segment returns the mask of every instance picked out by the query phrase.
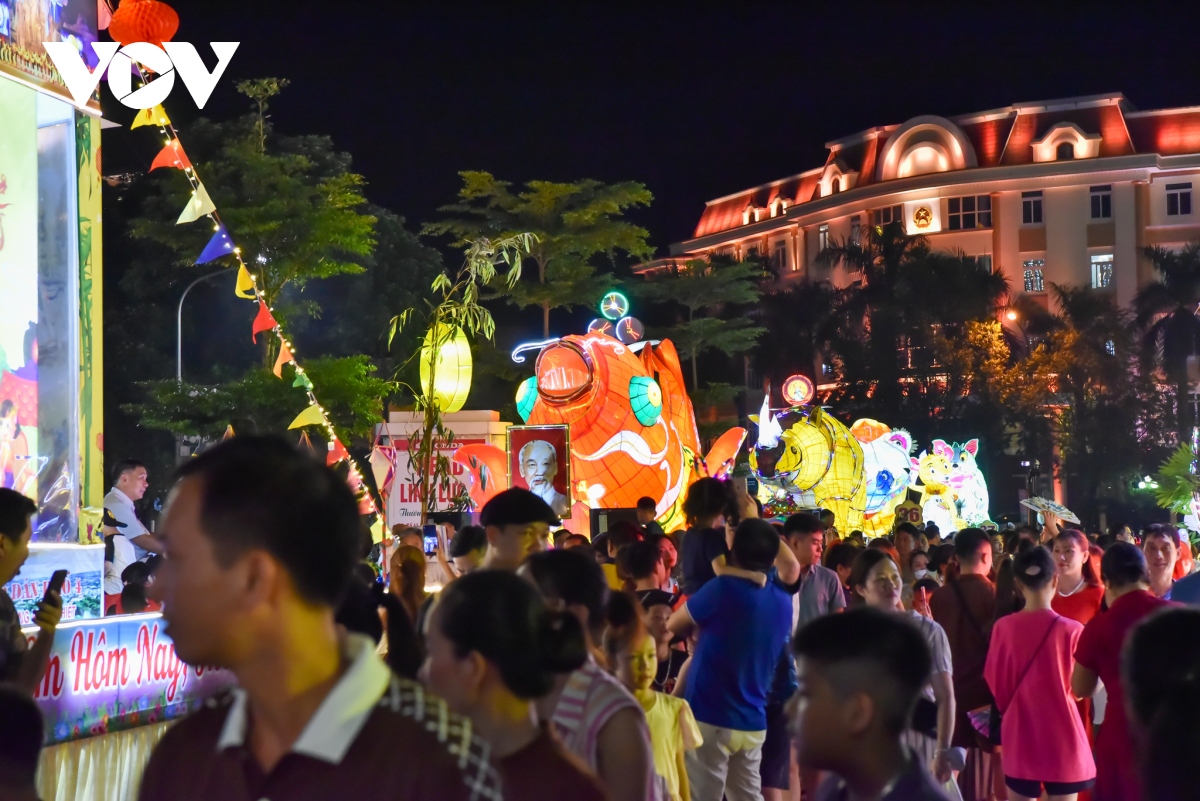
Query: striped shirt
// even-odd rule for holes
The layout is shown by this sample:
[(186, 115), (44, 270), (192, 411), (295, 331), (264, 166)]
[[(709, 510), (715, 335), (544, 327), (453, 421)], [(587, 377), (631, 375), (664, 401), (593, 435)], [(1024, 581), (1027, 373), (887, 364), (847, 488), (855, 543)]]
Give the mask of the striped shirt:
[[(588, 662), (571, 674), (560, 696), (551, 720), (562, 744), (585, 763), (591, 771), (598, 772), (597, 745), (600, 732), (616, 713), (626, 708), (635, 710), (641, 720), (641, 732), (646, 744), (646, 754), (652, 754), (649, 732), (640, 703), (616, 678), (606, 672), (589, 656)], [(660, 798), (660, 786), (651, 759), (646, 780), (648, 800)]]

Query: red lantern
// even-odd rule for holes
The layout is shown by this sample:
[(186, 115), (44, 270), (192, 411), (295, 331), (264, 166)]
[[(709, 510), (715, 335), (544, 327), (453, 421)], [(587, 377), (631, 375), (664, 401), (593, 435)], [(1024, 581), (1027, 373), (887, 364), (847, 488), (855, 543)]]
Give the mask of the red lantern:
[(179, 18), (177, 12), (170, 6), (158, 0), (123, 0), (112, 17), (108, 30), (112, 39), (123, 45), (135, 42), (149, 42), (161, 47), (164, 41), (170, 41), (179, 28)]

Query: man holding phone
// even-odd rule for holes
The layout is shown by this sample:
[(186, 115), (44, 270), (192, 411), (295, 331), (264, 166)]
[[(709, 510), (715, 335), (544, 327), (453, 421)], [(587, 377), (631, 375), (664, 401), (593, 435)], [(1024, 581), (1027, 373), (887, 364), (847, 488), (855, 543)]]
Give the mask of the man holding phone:
[[(58, 588), (48, 588), (33, 620), (41, 631), (32, 647), (28, 647), (13, 600), (0, 588), (0, 683), (11, 683), (32, 694), (44, 675), (53, 645), (56, 628), (61, 618), (62, 604)], [(28, 556), (32, 533), (31, 518), (38, 510), (34, 502), (14, 490), (0, 487), (0, 585), (7, 584), (17, 575)], [(66, 571), (58, 571), (55, 575), (60, 587)]]

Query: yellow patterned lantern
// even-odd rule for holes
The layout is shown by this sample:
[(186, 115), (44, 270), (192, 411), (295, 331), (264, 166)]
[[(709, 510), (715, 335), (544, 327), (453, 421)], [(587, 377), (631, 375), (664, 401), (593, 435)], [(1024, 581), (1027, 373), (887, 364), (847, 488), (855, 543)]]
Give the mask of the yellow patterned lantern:
[[(425, 338), (420, 357), (420, 379), (422, 391), (427, 396), (431, 394), (430, 381), (431, 366), (434, 375), (432, 392), (437, 408), (444, 413), (458, 412), (464, 406), (469, 393), (472, 374), (472, 359), (468, 340), (461, 328), (456, 327), (432, 326)], [(432, 356), (436, 348), (436, 357)]]

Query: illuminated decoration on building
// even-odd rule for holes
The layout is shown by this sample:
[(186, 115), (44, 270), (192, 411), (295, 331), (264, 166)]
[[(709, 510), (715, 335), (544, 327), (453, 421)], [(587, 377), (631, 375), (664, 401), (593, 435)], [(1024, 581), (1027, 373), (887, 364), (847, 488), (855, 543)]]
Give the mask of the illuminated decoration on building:
[(793, 406), (800, 406), (807, 405), (815, 395), (815, 388), (812, 381), (806, 376), (798, 374), (787, 377), (782, 386), (783, 399)]
[(609, 292), (600, 302), (600, 313), (611, 320), (619, 320), (629, 313), (629, 299), (619, 292)]
[(644, 327), (639, 319), (631, 317), (625, 317), (617, 321), (616, 326), (616, 338), (624, 344), (632, 344), (641, 340), (644, 336)]
[[(694, 410), (686, 392), (678, 354), (670, 341), (644, 345), (637, 352), (609, 336), (593, 334), (568, 336), (543, 342), (536, 364), (536, 375), (523, 385), (537, 392), (526, 422), (532, 425), (568, 425), (570, 434), (572, 516), (563, 524), (573, 531), (587, 531), (591, 508), (632, 508), (642, 496), (656, 499), (658, 520), (668, 532), (684, 526), (681, 504), (689, 483), (704, 475), (726, 473), (745, 438), (745, 429), (733, 428), (717, 440), (706, 459), (701, 459)], [(491, 445), (460, 449), (453, 459), (470, 473), (471, 497), (476, 506), (507, 485), (491, 465), (506, 464), (504, 451)], [(528, 394), (518, 394), (519, 406), (527, 401)], [(490, 480), (490, 491), (479, 490)]]
[(904, 430), (893, 430), (887, 425), (871, 419), (859, 419), (852, 425), (850, 431), (861, 444), (864, 455), (867, 486), (865, 522), (862, 530), (870, 537), (884, 536), (890, 533), (895, 520), (896, 508), (906, 499), (912, 468), (909, 455), (912, 445), (911, 436)]
[(444, 413), (458, 412), (464, 405), (469, 393), (472, 375), (472, 360), (469, 341), (461, 328), (455, 327), (452, 333), (431, 328), (425, 338), (420, 357), (420, 380), (423, 394), (431, 395), (430, 382), (431, 371), (433, 375), (432, 393), (436, 406)]
[(867, 483), (863, 448), (846, 426), (819, 407), (803, 410), (793, 409), (778, 416), (771, 413), (765, 400), (763, 413), (753, 419), (759, 426), (759, 437), (750, 455), (750, 464), (760, 481), (760, 498), (766, 502), (783, 495), (793, 496), (801, 507), (832, 511), (838, 531), (847, 532), (863, 528), (866, 509)]
[(913, 222), (916, 228), (923, 230), (929, 228), (933, 221), (933, 215), (929, 206), (920, 206), (913, 212)]

